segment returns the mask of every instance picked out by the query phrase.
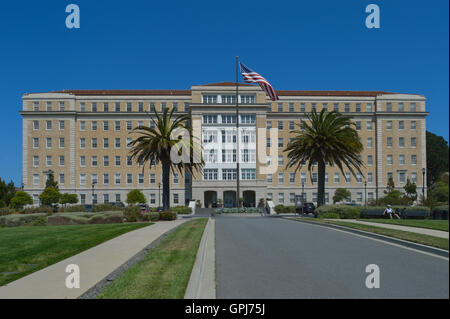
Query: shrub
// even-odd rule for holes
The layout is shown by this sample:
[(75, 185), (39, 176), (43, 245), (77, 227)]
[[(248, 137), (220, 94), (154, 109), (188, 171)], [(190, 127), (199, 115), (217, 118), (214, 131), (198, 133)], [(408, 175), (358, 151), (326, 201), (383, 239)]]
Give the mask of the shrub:
[(124, 213), (124, 217), (126, 218), (127, 222), (136, 222), (141, 219), (141, 216), (140, 209), (138, 206), (130, 205), (128, 206), (127, 206)]
[(315, 210), (318, 218), (337, 218), (335, 217), (322, 217), (325, 216), (337, 216), (341, 219), (355, 219), (360, 218), (362, 209), (363, 208), (359, 206), (339, 205), (323, 205)]
[(84, 205), (76, 205), (74, 206), (70, 206), (62, 208), (59, 209), (60, 212), (86, 212), (86, 209)]
[(0, 216), (3, 216), (11, 214), (13, 212), (7, 207), (3, 207), (1, 208), (0, 209)]
[(49, 206), (41, 206), (39, 207), (34, 207), (26, 208), (21, 211), (21, 214), (31, 214), (42, 213), (49, 214), (53, 213), (53, 208)]
[[(447, 211), (448, 213), (449, 209), (449, 205), (439, 205), (441, 206), (436, 206), (434, 209), (434, 211)], [(1, 216), (1, 212), (0, 214)]]
[(276, 205), (274, 208), (276, 213), (279, 214), (295, 213), (295, 206)]
[(176, 220), (177, 218), (177, 213), (169, 211), (164, 211), (166, 212), (160, 212), (159, 215), (159, 219), (161, 220), (165, 220), (167, 221), (172, 220)]
[(30, 205), (33, 204), (33, 200), (31, 196), (27, 193), (23, 191), (17, 191), (14, 196), (11, 200), (10, 205), (13, 208), (21, 208), (26, 205)]
[(126, 202), (130, 205), (140, 203), (146, 203), (146, 200), (144, 195), (140, 190), (136, 189), (135, 190), (131, 190), (127, 195), (127, 197)]
[(107, 212), (105, 213), (60, 213), (47, 217), (47, 224), (52, 226), (63, 225), (86, 224), (102, 224), (123, 223), (123, 212)]
[(160, 214), (156, 212), (151, 212), (147, 215), (149, 216), (149, 220), (152, 221), (158, 221), (160, 217)]
[(110, 204), (97, 204), (99, 205), (94, 205), (92, 209), (92, 212), (96, 212), (113, 211), (123, 211), (123, 208), (116, 206), (114, 206)]
[(174, 212), (178, 214), (190, 214), (192, 213), (192, 209), (190, 207), (184, 206), (177, 206), (175, 207), (171, 207), (170, 210), (172, 212)]
[(14, 227), (21, 226), (34, 222), (37, 218), (41, 217), (45, 217), (45, 214), (41, 213), (37, 213), (35, 214), (26, 214), (28, 215), (20, 214), (12, 214), (4, 216), (0, 216), (0, 226), (10, 227)]
[(45, 216), (41, 216), (39, 217), (33, 221), (31, 225), (34, 226), (47, 226), (47, 217)]
[(54, 187), (46, 187), (39, 197), (41, 201), (42, 204), (47, 205), (51, 205), (55, 203), (58, 203), (61, 197), (61, 195), (58, 189)]

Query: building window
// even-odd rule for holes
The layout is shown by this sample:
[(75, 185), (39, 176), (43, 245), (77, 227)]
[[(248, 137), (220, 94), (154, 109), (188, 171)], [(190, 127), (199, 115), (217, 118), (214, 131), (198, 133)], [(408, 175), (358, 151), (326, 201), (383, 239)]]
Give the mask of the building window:
[(127, 178), (126, 183), (128, 184), (132, 184), (132, 174), (131, 173), (127, 173)]
[(360, 103), (356, 103), (356, 112), (361, 112), (361, 104)]
[(86, 112), (86, 104), (83, 102), (81, 102), (80, 105), (80, 112)]
[(388, 157), (386, 158), (388, 166), (389, 165), (393, 165), (393, 156), (390, 154), (386, 156)]
[(115, 102), (115, 112), (120, 112), (120, 102)]
[(93, 167), (97, 167), (98, 165), (98, 160), (97, 156), (92, 156), (91, 159), (91, 166)]
[(84, 156), (80, 156), (80, 165), (81, 167), (85, 167), (86, 165), (86, 157)]
[(373, 174), (372, 172), (368, 172), (367, 175), (367, 182), (369, 183), (373, 183)]
[(80, 204), (85, 205), (86, 203), (86, 195), (84, 194), (80, 194)]
[(346, 172), (345, 175), (346, 183), (351, 183), (351, 176), (350, 172)]
[(173, 173), (173, 184), (178, 184), (179, 182), (179, 174), (177, 173)]
[(65, 181), (65, 175), (62, 173), (60, 173), (59, 176), (59, 183), (60, 185), (64, 185)]
[(245, 124), (255, 124), (256, 120), (256, 116), (251, 114), (243, 114), (245, 115), (240, 115), (240, 123)]
[(86, 175), (85, 173), (81, 173), (79, 176), (80, 185), (86, 185)]
[(39, 146), (39, 138), (33, 138), (33, 148), (38, 148)]
[(372, 121), (367, 121), (366, 124), (366, 129), (370, 131), (370, 129), (371, 131), (373, 126), (372, 123), (373, 125)]
[(411, 179), (412, 183), (416, 184), (417, 182), (417, 173), (415, 172), (411, 172)]
[(241, 176), (242, 180), (256, 180), (256, 169), (242, 169), (241, 172)]
[(47, 120), (46, 123), (46, 130), (51, 130), (52, 128), (52, 121), (51, 120)]
[(149, 183), (151, 184), (155, 184), (156, 182), (156, 174), (154, 173), (150, 173), (149, 176)]
[(294, 103), (289, 103), (289, 112), (292, 112), (290, 113), (294, 112)]
[(272, 184), (273, 182), (273, 175), (271, 174), (267, 174), (266, 176), (266, 180), (268, 184)]
[(317, 172), (313, 172), (312, 175), (312, 183), (317, 183), (318, 181), (318, 176)]
[(270, 200), (271, 201), (273, 197), (273, 194), (271, 193), (267, 193), (267, 200)]
[(345, 103), (344, 106), (344, 111), (346, 112), (350, 112), (350, 104), (349, 103)]
[(93, 131), (97, 131), (97, 121), (92, 121), (91, 124), (91, 130)]
[(300, 110), (301, 112), (305, 112), (306, 110), (306, 104), (304, 103), (300, 103)]
[(278, 128), (279, 130), (283, 130), (283, 121), (278, 121)]
[(417, 145), (417, 141), (416, 137), (411, 137), (411, 147), (415, 148)]
[(33, 185), (35, 186), (39, 185), (39, 174), (33, 174)]
[(392, 121), (387, 121), (386, 124), (386, 129), (388, 130), (392, 130)]
[(46, 146), (48, 149), (52, 148), (52, 138), (46, 138)]
[(222, 169), (222, 179), (225, 180), (236, 180), (237, 176), (236, 175), (236, 169)]
[(103, 105), (103, 111), (105, 112), (109, 112), (109, 104), (106, 102), (104, 102)]
[(39, 157), (37, 156), (33, 156), (33, 166), (35, 167), (39, 166)]
[(284, 184), (284, 174), (282, 173), (278, 173), (278, 184)]
[(217, 102), (217, 95), (203, 95), (203, 103), (206, 104), (216, 104)]
[(399, 183), (405, 183), (406, 181), (406, 173), (404, 171), (400, 171), (398, 175), (398, 179)]
[(97, 140), (97, 138), (92, 138), (91, 143), (91, 147), (92, 149), (96, 149), (98, 145)]
[(103, 166), (105, 167), (109, 167), (109, 156), (104, 156), (103, 159)]
[(33, 110), (35, 111), (39, 111), (39, 102), (33, 102)]
[(372, 155), (368, 155), (367, 158), (367, 164), (370, 166), (374, 165), (373, 164), (373, 157)]
[(52, 110), (52, 103), (51, 102), (47, 102), (46, 105), (46, 110), (49, 112), (53, 111)]
[(362, 192), (357, 192), (357, 196), (356, 200), (357, 202), (361, 202), (363, 201), (363, 197)]
[(59, 123), (59, 128), (60, 130), (64, 130), (65, 128), (65, 121), (64, 120), (60, 120)]
[(203, 115), (203, 124), (217, 124), (217, 115)]
[(417, 165), (417, 155), (411, 155), (411, 164), (413, 165)]
[(97, 112), (97, 103), (95, 102), (94, 101), (91, 105), (92, 112)]
[(361, 129), (361, 122), (360, 121), (356, 121), (355, 123), (356, 127), (356, 130), (360, 131)]
[(283, 104), (282, 103), (278, 103), (278, 106), (277, 111), (279, 112), (283, 112)]
[(387, 137), (387, 145), (386, 143), (387, 147), (392, 147), (392, 137)]
[(405, 146), (404, 137), (399, 137), (399, 147), (404, 147)]
[(367, 103), (366, 106), (366, 111), (368, 112), (372, 112), (372, 104), (371, 103)]
[(284, 203), (284, 193), (279, 193), (278, 195), (278, 199), (279, 203)]
[(126, 105), (126, 112), (132, 112), (132, 103), (131, 102), (127, 102)]
[(416, 121), (411, 121), (411, 130), (416, 130)]
[(85, 138), (80, 138), (80, 149), (85, 149), (86, 145), (86, 143)]
[(388, 102), (387, 104), (386, 102), (386, 111), (388, 112), (392, 112), (392, 103)]
[(190, 110), (190, 104), (187, 102), (185, 102), (184, 105), (184, 110), (185, 112), (189, 112)]
[(404, 103), (398, 103), (398, 111), (400, 112), (404, 112)]
[(373, 146), (373, 140), (370, 136), (368, 139), (367, 137), (367, 146), (368, 148), (372, 148)]
[(122, 202), (121, 201), (121, 194), (115, 194), (115, 199), (116, 203)]
[(65, 164), (65, 157), (63, 156), (59, 156), (59, 166), (63, 167)]
[(138, 173), (138, 184), (143, 184), (144, 182), (144, 177), (143, 173)]
[(410, 111), (412, 112), (416, 112), (416, 103), (410, 103)]
[(150, 195), (150, 204), (155, 204), (156, 202), (156, 194), (152, 193)]
[(404, 128), (404, 121), (399, 121), (399, 130), (403, 130)]
[(63, 137), (59, 138), (59, 148), (62, 148), (62, 150), (65, 146), (65, 139), (66, 138)]
[(399, 165), (405, 165), (405, 155), (401, 154), (399, 156)]
[(138, 102), (138, 112), (144, 112), (144, 109), (143, 102)]
[(39, 128), (39, 121), (35, 120), (33, 122), (33, 130), (38, 130)]
[(179, 194), (175, 193), (173, 195), (173, 202), (174, 204), (178, 204), (179, 202)]
[(80, 121), (80, 131), (85, 131), (86, 129), (86, 122), (84, 121)]

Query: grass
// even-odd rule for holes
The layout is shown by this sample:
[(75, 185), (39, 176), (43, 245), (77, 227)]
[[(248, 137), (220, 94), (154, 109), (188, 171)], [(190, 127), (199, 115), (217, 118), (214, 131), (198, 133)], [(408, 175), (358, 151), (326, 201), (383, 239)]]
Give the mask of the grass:
[(5, 228), (0, 228), (0, 286), (4, 285), (10, 282), (62, 260), (74, 255), (108, 240), (130, 231), (150, 225), (150, 223), (131, 223), (127, 224), (107, 224), (85, 225), (49, 226), (29, 226)]
[(332, 224), (341, 226), (365, 231), (396, 238), (417, 243), (421, 244), (435, 247), (447, 250), (449, 250), (449, 239), (432, 236), (410, 232), (390, 229), (368, 225), (359, 224), (350, 222), (346, 222), (337, 220), (320, 220), (312, 218), (302, 218), (302, 219), (318, 223)]
[(103, 290), (96, 298), (115, 299), (183, 299), (189, 280), (203, 232), (207, 222), (206, 218), (189, 221), (177, 228), (166, 238), (153, 248), (145, 258), (127, 270)]
[(389, 224), (400, 225), (404, 226), (417, 227), (431, 229), (445, 231), (449, 231), (449, 220), (432, 220), (422, 219), (424, 220), (418, 219), (364, 219), (360, 219), (360, 221), (363, 221)]

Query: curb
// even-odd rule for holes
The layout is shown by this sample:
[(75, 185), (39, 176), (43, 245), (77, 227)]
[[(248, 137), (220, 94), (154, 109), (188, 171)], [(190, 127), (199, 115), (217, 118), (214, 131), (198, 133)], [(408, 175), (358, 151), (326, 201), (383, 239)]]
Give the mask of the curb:
[(313, 222), (309, 221), (290, 218), (281, 218), (287, 220), (292, 221), (309, 224), (340, 230), (371, 238), (384, 241), (420, 251), (431, 254), (437, 255), (441, 257), (449, 258), (449, 251), (435, 247), (420, 244), (388, 236), (355, 229), (353, 228), (338, 225), (321, 223), (319, 222)]
[(209, 218), (201, 239), (195, 262), (191, 274), (185, 294), (184, 299), (216, 299), (215, 267), (215, 219)]

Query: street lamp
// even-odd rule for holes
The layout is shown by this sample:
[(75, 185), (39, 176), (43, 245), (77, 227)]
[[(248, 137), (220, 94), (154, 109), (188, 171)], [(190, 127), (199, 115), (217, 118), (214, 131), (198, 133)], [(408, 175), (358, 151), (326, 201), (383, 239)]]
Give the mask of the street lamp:
[(422, 168), (422, 182), (423, 186), (422, 187), (422, 191), (423, 199), (425, 199), (425, 193), (424, 195), (425, 189), (425, 175), (426, 169), (424, 168)]
[(364, 183), (365, 193), (365, 206), (367, 206), (367, 182), (365, 179)]
[(304, 189), (305, 184), (303, 180), (302, 183), (302, 203), (304, 203), (305, 202)]
[(92, 184), (92, 205), (94, 205), (94, 189), (96, 182), (97, 181), (93, 181)]
[(161, 183), (158, 183), (158, 191), (159, 189), (158, 196), (158, 207), (162, 206), (160, 204), (160, 197), (161, 199), (160, 193)]

